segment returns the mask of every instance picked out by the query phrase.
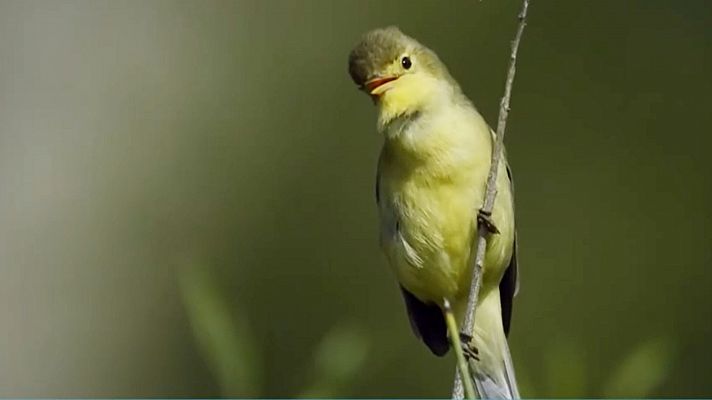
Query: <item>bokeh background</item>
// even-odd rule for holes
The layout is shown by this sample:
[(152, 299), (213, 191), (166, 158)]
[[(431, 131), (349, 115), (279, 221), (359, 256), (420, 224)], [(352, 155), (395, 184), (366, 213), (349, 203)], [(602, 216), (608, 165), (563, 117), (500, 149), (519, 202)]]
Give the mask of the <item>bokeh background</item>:
[[(0, 396), (231, 397), (251, 396), (448, 397), (455, 361), (433, 357), (410, 332), (399, 291), (378, 249), (373, 180), (381, 139), (375, 131), (375, 110), (368, 98), (356, 90), (345, 71), (348, 52), (364, 31), (393, 23), (436, 50), (488, 121), (495, 123), (519, 1), (149, 1), (0, 1)], [(708, 1), (533, 1), (522, 47), (506, 141), (516, 180), (522, 287), (515, 304), (511, 347), (525, 397), (712, 396), (712, 294), (712, 185), (711, 174), (712, 10)]]

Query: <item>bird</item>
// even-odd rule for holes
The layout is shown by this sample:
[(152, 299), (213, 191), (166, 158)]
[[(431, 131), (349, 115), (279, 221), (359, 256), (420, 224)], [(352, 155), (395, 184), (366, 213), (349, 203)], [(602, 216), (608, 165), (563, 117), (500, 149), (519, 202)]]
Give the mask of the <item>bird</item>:
[(371, 30), (364, 34), (348, 55), (348, 71), (354, 83), (371, 97), (377, 109), (377, 131), (384, 138), (377, 166), (375, 194), (380, 224), (380, 245), (400, 287), (413, 331), (436, 356), (444, 356), (451, 346), (444, 315), (445, 307), (451, 307), (460, 327), (467, 306), (475, 251), (473, 247), (479, 224), (485, 223), (491, 232), (487, 242), (482, 279), (472, 337), (467, 339), (476, 351), (472, 377), (481, 398), (518, 398), (519, 394), (507, 340), (512, 315), (513, 299), (519, 287), (512, 176), (503, 151), (496, 179), (497, 195), (491, 214), (481, 213), (495, 138), (495, 134), (465, 94), (435, 52), (394, 26)]

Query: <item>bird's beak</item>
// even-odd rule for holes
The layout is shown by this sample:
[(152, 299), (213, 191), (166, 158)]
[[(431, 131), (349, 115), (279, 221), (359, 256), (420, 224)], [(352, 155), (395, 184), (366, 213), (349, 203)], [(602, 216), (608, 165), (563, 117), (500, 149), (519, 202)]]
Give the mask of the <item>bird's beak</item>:
[(370, 95), (375, 96), (381, 94), (384, 90), (377, 90), (384, 85), (397, 79), (398, 79), (398, 76), (391, 76), (389, 77), (378, 77), (370, 80), (364, 83), (363, 87), (365, 91), (367, 91)]

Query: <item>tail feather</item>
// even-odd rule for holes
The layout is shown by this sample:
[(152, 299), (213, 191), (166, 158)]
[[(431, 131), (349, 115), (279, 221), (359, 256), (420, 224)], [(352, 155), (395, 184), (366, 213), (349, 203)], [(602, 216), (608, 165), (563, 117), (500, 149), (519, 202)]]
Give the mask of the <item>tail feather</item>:
[(519, 399), (520, 397), (513, 364), (508, 346), (505, 338), (504, 349), (506, 354), (503, 354), (505, 369), (506, 377), (509, 389), (511, 394), (511, 398), (515, 399)]
[[(475, 366), (475, 371), (472, 376), (480, 399), (519, 399), (520, 395), (518, 389), (511, 359), (507, 350), (502, 366), (503, 369), (502, 374), (494, 374), (494, 376), (482, 371)], [(475, 365), (478, 363), (474, 361)]]
[(474, 343), (479, 352), (479, 360), (472, 360), (473, 379), (480, 398), (485, 399), (516, 399), (520, 397), (516, 381), (515, 373), (502, 322), (499, 291), (495, 289), (489, 293), (485, 294), (480, 303), (476, 314)]

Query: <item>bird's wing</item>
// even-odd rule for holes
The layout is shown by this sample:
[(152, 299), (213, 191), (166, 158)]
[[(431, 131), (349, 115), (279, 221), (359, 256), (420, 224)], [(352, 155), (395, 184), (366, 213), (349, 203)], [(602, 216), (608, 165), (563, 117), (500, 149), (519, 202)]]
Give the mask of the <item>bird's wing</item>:
[(376, 204), (379, 204), (380, 202), (380, 172), (377, 172), (375, 184), (375, 194)]
[[(509, 334), (513, 304), (513, 297), (517, 294), (519, 287), (518, 260), (517, 254), (518, 252), (516, 227), (515, 229), (512, 255), (509, 264), (499, 285), (501, 307), (502, 311), (502, 321), (505, 334)], [(512, 196), (512, 200), (514, 203), (514, 190), (511, 169), (508, 164), (505, 164), (508, 177), (510, 184), (510, 189)]]
[(414, 332), (427, 346), (436, 356), (443, 356), (448, 352), (450, 345), (447, 335), (447, 329), (442, 310), (437, 304), (423, 302), (411, 293), (401, 286), (402, 292), (408, 313), (410, 323)]

